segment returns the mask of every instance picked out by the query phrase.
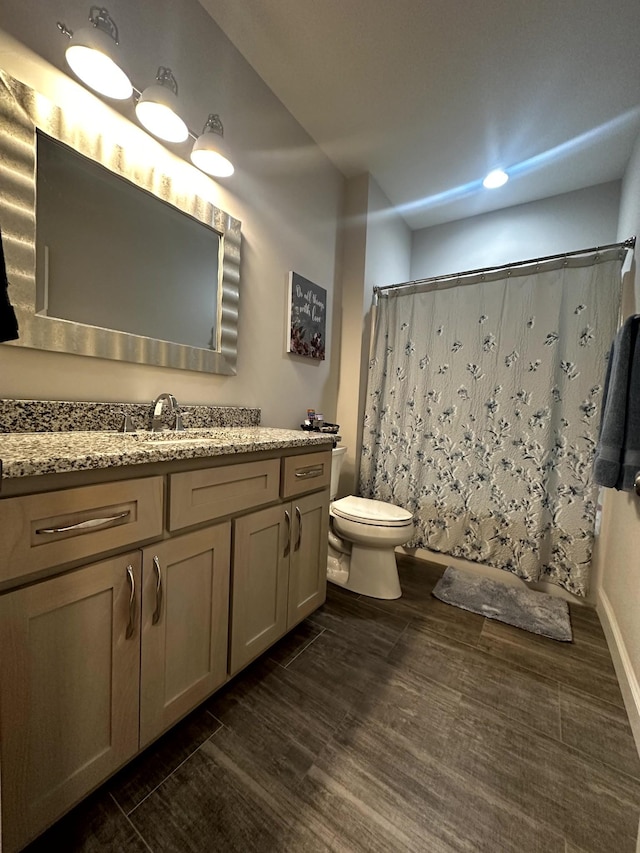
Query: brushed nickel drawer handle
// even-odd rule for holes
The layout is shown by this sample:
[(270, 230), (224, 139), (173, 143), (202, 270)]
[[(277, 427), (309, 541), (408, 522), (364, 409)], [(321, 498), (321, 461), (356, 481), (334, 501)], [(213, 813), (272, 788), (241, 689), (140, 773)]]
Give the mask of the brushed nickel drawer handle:
[(322, 475), (324, 471), (324, 465), (316, 465), (318, 466), (309, 467), (295, 472), (295, 478), (299, 479), (314, 478)]
[(287, 557), (290, 553), (291, 539), (291, 519), (290, 514), (286, 509), (284, 513), (287, 524), (287, 542), (284, 550), (283, 557)]
[(132, 565), (127, 565), (127, 575), (130, 588), (129, 607), (129, 622), (126, 631), (125, 638), (128, 639), (133, 636), (135, 624), (135, 581), (133, 569)]
[(36, 530), (36, 535), (43, 534), (56, 534), (70, 531), (91, 529), (101, 526), (107, 526), (127, 517), (132, 513), (128, 510), (124, 512), (110, 517), (95, 518), (90, 519), (67, 526), (52, 528), (41, 528)]
[(298, 533), (295, 546), (294, 547), (294, 551), (298, 551), (300, 547), (301, 543), (302, 531), (302, 517), (300, 509), (296, 504), (295, 511), (296, 517), (298, 524)]
[(152, 624), (157, 624), (160, 619), (163, 595), (161, 569), (158, 556), (154, 554), (153, 559), (153, 563), (156, 574), (156, 607), (152, 617)]
[(640, 471), (638, 471), (635, 476), (634, 483), (635, 491), (636, 495), (640, 496)]

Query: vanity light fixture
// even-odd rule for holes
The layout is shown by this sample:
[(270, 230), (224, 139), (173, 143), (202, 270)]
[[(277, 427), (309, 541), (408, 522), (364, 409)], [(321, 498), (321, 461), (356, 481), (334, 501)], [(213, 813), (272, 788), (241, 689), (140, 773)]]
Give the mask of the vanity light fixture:
[(484, 187), (488, 189), (494, 189), (504, 185), (508, 181), (509, 177), (505, 171), (501, 169), (495, 169), (486, 176), (482, 182)]
[(155, 83), (147, 87), (141, 94), (135, 108), (137, 117), (145, 128), (156, 137), (169, 142), (183, 142), (189, 137), (189, 129), (178, 113), (178, 88), (176, 79), (170, 69), (162, 66), (158, 68)]
[(118, 32), (118, 28), (105, 7), (91, 6), (89, 16), (91, 26), (80, 29), (75, 34), (59, 21), (57, 26), (61, 33), (72, 40), (65, 54), (67, 62), (77, 77), (97, 92), (108, 97), (121, 100), (131, 97), (134, 89), (127, 75), (120, 66)]
[(66, 52), (67, 62), (79, 79), (96, 92), (111, 98), (125, 100), (134, 96), (136, 117), (146, 130), (163, 141), (181, 143), (191, 137), (194, 141), (190, 156), (194, 165), (212, 177), (228, 177), (234, 173), (224, 135), (223, 125), (218, 114), (210, 114), (200, 135), (196, 137), (179, 114), (178, 84), (170, 68), (159, 66), (155, 81), (142, 91), (135, 87), (120, 66), (118, 52), (118, 28), (105, 7), (91, 6), (89, 16), (91, 26), (80, 29), (75, 34), (63, 23), (57, 22), (58, 30), (72, 41)]
[(214, 177), (228, 177), (234, 173), (234, 167), (229, 158), (226, 144), (223, 136), (224, 132), (222, 123), (218, 114), (209, 114), (202, 133), (195, 141), (191, 154), (191, 161), (201, 170)]

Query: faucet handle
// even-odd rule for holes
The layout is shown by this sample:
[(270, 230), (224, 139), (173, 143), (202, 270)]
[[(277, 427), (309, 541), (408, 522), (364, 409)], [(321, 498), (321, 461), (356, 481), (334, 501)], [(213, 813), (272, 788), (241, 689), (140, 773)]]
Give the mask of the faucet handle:
[(183, 422), (181, 413), (178, 409), (175, 414), (175, 423), (174, 427), (175, 431), (184, 431), (185, 428)]
[(119, 431), (123, 433), (131, 432), (136, 431), (132, 421), (129, 413), (125, 411), (122, 412), (123, 420)]

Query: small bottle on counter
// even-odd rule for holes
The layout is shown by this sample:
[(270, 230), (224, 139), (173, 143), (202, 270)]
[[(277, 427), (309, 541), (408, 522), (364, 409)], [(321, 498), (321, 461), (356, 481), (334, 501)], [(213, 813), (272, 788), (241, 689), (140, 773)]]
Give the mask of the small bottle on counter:
[(302, 430), (311, 431), (315, 429), (315, 409), (307, 409), (306, 417), (304, 421), (301, 425)]

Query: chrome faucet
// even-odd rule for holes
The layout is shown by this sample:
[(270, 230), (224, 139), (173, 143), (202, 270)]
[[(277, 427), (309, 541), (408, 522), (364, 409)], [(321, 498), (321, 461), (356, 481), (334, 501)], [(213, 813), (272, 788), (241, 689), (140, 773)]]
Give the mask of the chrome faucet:
[(162, 412), (163, 404), (165, 400), (169, 402), (171, 409), (175, 416), (174, 430), (179, 431), (184, 430), (181, 413), (176, 399), (174, 395), (164, 392), (159, 395), (152, 403), (153, 408), (153, 412), (151, 428), (152, 433), (164, 429), (164, 422), (162, 419)]

